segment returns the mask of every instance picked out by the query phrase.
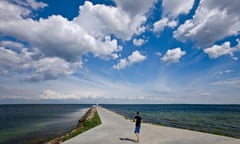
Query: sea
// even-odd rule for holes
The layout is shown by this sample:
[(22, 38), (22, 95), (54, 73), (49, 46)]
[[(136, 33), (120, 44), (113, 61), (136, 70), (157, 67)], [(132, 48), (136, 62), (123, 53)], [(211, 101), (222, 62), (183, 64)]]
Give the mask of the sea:
[(168, 104), (144, 105), (101, 105), (104, 107), (113, 111), (120, 114), (129, 119), (133, 119), (137, 111), (139, 112), (142, 117), (144, 122), (150, 123), (158, 125), (178, 128), (204, 132), (209, 133), (237, 138), (240, 138), (240, 105), (211, 105), (189, 104)]
[(82, 117), (86, 112), (92, 105), (65, 104), (13, 104), (9, 105), (0, 105), (0, 144), (41, 144), (58, 136), (60, 136), (68, 132), (74, 128)]
[[(68, 132), (76, 126), (79, 120), (92, 105), (76, 104), (28, 104), (24, 105), (18, 104), (13, 104), (9, 105), (0, 105), (0, 144), (40, 144), (58, 136), (60, 136)], [(240, 138), (240, 105), (209, 105), (181, 104), (149, 104), (151, 105), (144, 104), (130, 105), (104, 104), (106, 105), (99, 105), (122, 115), (131, 120), (139, 110), (144, 122), (156, 124), (157, 125), (173, 127), (222, 135), (238, 138)]]

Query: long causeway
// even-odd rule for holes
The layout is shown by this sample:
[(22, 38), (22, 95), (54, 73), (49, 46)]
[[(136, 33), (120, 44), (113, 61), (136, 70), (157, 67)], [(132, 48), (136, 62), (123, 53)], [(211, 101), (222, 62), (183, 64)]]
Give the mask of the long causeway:
[[(133, 132), (134, 130), (134, 123), (131, 121), (124, 118), (124, 117), (102, 107), (98, 107), (97, 109), (101, 119), (102, 124), (94, 128), (75, 137), (67, 141), (63, 142), (63, 144), (132, 144), (136, 143), (136, 138)], [(240, 144), (240, 139), (238, 139), (210, 134), (188, 130), (173, 128), (162, 126), (155, 125), (147, 123), (143, 123), (141, 130), (140, 143), (143, 144)]]

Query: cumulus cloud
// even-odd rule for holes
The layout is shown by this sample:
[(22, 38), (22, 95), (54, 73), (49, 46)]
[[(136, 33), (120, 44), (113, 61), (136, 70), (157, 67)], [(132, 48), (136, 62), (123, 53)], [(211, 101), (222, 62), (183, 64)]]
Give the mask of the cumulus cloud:
[(20, 19), (29, 17), (32, 13), (32, 10), (37, 10), (41, 8), (43, 8), (47, 6), (48, 5), (42, 2), (37, 2), (34, 0), (16, 0), (12, 1), (12, 0), (10, 1), (0, 1), (0, 19), (3, 20)]
[(158, 21), (154, 23), (153, 27), (153, 31), (156, 32), (160, 32), (161, 31), (166, 27), (174, 28), (177, 24), (177, 22), (175, 21), (171, 21), (167, 18), (163, 18)]
[(113, 96), (111, 97), (104, 95), (105, 96), (93, 93), (95, 92), (86, 91), (76, 92), (70, 92), (66, 93), (60, 92), (50, 89), (46, 89), (37, 97), (41, 100), (79, 100), (83, 101), (87, 99), (88, 101), (88, 102), (92, 100), (96, 102), (100, 99), (106, 99), (104, 100), (111, 99), (122, 99), (119, 97)]
[(176, 49), (171, 49), (167, 51), (165, 55), (161, 58), (161, 60), (167, 63), (175, 63), (179, 62), (179, 59), (186, 54), (186, 52), (181, 50), (181, 48), (174, 48)]
[[(25, 70), (24, 64), (25, 64), (31, 61), (32, 60), (31, 55), (32, 57), (32, 53), (28, 51), (24, 48), (22, 49), (17, 52), (8, 48), (2, 47), (0, 47), (0, 74), (9, 74), (7, 73), (18, 71), (16, 72), (21, 72)], [(11, 44), (18, 45), (20, 44), (14, 43)], [(10, 44), (9, 42), (8, 46)]]
[(142, 46), (145, 42), (145, 40), (143, 39), (133, 39), (133, 44), (136, 46)]
[(55, 99), (53, 100), (62, 99), (78, 99), (75, 95), (74, 97), (67, 95), (61, 94), (55, 91), (50, 89), (47, 89), (43, 91), (43, 93), (38, 97), (41, 99)]
[(7, 40), (3, 40), (5, 41), (1, 41), (0, 44), (1, 46), (9, 48), (16, 48), (20, 49), (24, 47), (25, 46), (21, 43), (16, 42)]
[(240, 51), (240, 43), (238, 43), (238, 45), (234, 47), (232, 47), (230, 46), (230, 42), (226, 42), (221, 45), (214, 45), (211, 47), (207, 48), (203, 50), (210, 58), (214, 58), (214, 59), (224, 55), (229, 55), (234, 59), (237, 57), (234, 57), (234, 52)]
[(3, 20), (17, 19), (21, 19), (23, 17), (21, 16), (26, 16), (30, 14), (32, 12), (29, 10), (16, 5), (9, 3), (11, 2), (5, 1), (0, 1), (0, 19)]
[(34, 0), (14, 0), (15, 3), (23, 7), (27, 7), (35, 10), (46, 7), (47, 6), (48, 6), (46, 3), (42, 2), (38, 2)]
[(129, 14), (131, 15), (129, 16), (134, 16), (139, 14), (142, 15), (146, 14), (152, 6), (156, 1), (157, 0), (138, 0), (137, 2), (134, 0), (115, 0), (115, 1), (117, 5), (118, 6)]
[(131, 55), (126, 58), (120, 59), (120, 62), (116, 65), (113, 66), (113, 68), (118, 70), (123, 69), (136, 63), (138, 63), (144, 61), (146, 58), (146, 56), (142, 55), (139, 51), (135, 50), (137, 51), (134, 51)]
[(49, 80), (58, 78), (62, 76), (65, 76), (73, 74), (76, 70), (77, 68), (81, 67), (82, 63), (80, 62), (68, 62), (63, 59), (56, 57), (43, 57), (43, 58), (36, 56), (36, 52), (31, 52), (20, 43), (8, 41), (2, 41), (0, 44), (6, 46), (4, 47), (0, 47), (0, 74), (4, 74), (5, 75), (9, 74), (10, 75), (14, 73), (24, 73), (27, 75), (23, 75), (22, 79), (25, 80), (32, 82), (38, 81)]
[(35, 21), (31, 19), (24, 19), (16, 21), (3, 21), (0, 25), (0, 30), (4, 33), (15, 37), (21, 40), (26, 40), (30, 43), (32, 47), (38, 48), (44, 55), (54, 57), (60, 57), (68, 61), (76, 61), (80, 60), (82, 55), (91, 52), (96, 56), (103, 57), (101, 58), (109, 57), (111, 58), (116, 52), (121, 51), (122, 47), (118, 45), (117, 40), (112, 39), (108, 36), (101, 38), (96, 38), (91, 35), (78, 25), (73, 23), (74, 22), (69, 21), (61, 16), (52, 16), (47, 19), (40, 19), (39, 21)]
[[(95, 103), (101, 102), (110, 103), (122, 103), (131, 101), (137, 103), (140, 101), (146, 101), (148, 100), (153, 101), (157, 101), (162, 100), (161, 98), (157, 97), (149, 97), (151, 98), (144, 96), (137, 96), (133, 95), (129, 96), (124, 95), (116, 96), (117, 95), (106, 96), (110, 93), (103, 95), (87, 94), (83, 95), (83, 93), (67, 93), (69, 94), (60, 93), (50, 89), (46, 89), (48, 90), (44, 90), (42, 94), (38, 96), (38, 99), (41, 100), (71, 100), (80, 101), (82, 102), (86, 100), (89, 102), (91, 102), (91, 101)], [(129, 93), (129, 89), (127, 89), (127, 90)], [(132, 91), (130, 91), (130, 92), (134, 92)]]
[(31, 68), (33, 72), (33, 73), (26, 77), (26, 81), (33, 82), (56, 79), (60, 77), (69, 75), (73, 74), (76, 70), (77, 68), (81, 66), (81, 63), (69, 63), (62, 59), (55, 57), (53, 58), (44, 58), (37, 61), (34, 61), (29, 64), (29, 68)]
[(217, 40), (221, 40), (226, 37), (229, 36), (233, 36), (239, 34), (240, 28), (240, 9), (237, 8), (238, 5), (240, 5), (240, 1), (236, 0), (234, 0), (230, 2), (228, 2), (224, 0), (219, 0), (216, 4), (216, 1), (212, 0), (201, 0), (199, 6), (197, 9), (195, 14), (191, 20), (188, 20), (182, 25), (174, 32), (174, 37), (179, 40), (184, 42), (188, 40), (192, 40), (192, 41), (196, 42), (199, 47), (203, 47), (208, 46), (214, 44)]
[[(0, 30), (1, 36), (9, 36), (15, 38), (19, 42), (9, 41), (2, 41), (1, 44), (0, 55), (6, 55), (1, 57), (1, 65), (0, 67), (1, 73), (8, 73), (11, 71), (21, 71), (19, 70), (27, 71), (27, 69), (31, 72), (26, 80), (31, 81), (54, 79), (60, 76), (70, 75), (75, 72), (76, 67), (81, 66), (82, 62), (82, 56), (91, 53), (96, 57), (106, 60), (119, 58), (119, 53), (123, 49), (116, 38), (123, 40), (130, 40), (135, 35), (137, 35), (145, 31), (146, 14), (153, 5), (155, 0), (146, 1), (142, 0), (138, 3), (132, 0), (121, 1), (115, 0), (116, 6), (109, 6), (101, 4), (94, 5), (92, 2), (87, 1), (79, 7), (79, 15), (71, 21), (60, 15), (53, 15), (46, 18), (33, 19), (31, 15), (33, 11), (49, 6), (42, 2), (38, 2), (34, 0), (17, 0), (15, 1), (0, 1)], [(61, 72), (57, 71), (53, 63), (58, 63), (63, 65), (58, 65), (64, 70)], [(135, 44), (140, 45), (144, 43), (140, 38), (139, 40), (135, 40)], [(49, 65), (44, 65), (49, 62)]]
[(163, 16), (165, 17), (169, 17), (174, 19), (178, 17), (181, 14), (188, 14), (190, 10), (191, 10), (194, 3), (194, 0), (180, 0), (182, 1), (176, 0), (163, 0), (162, 2), (163, 12)]
[(165, 27), (169, 27), (172, 28), (176, 27), (178, 23), (177, 21), (177, 17), (182, 14), (188, 14), (192, 8), (193, 4), (194, 4), (194, 0), (180, 0), (182, 1), (176, 0), (163, 0), (162, 3), (162, 7), (163, 9), (162, 14), (162, 18), (158, 21), (155, 22), (153, 26), (153, 31), (156, 32), (161, 32)]
[[(98, 5), (94, 5), (90, 2), (86, 1), (80, 8), (79, 16), (74, 19), (74, 22), (78, 24), (91, 34), (100, 37), (104, 35), (110, 35), (112, 34), (119, 38), (123, 40), (130, 40), (135, 33), (137, 35), (145, 31), (145, 28), (144, 23), (146, 22), (146, 18), (145, 13), (150, 9), (153, 4), (153, 0), (147, 2), (143, 1), (143, 3), (140, 2), (136, 5), (139, 5), (141, 9), (137, 8), (131, 9), (136, 2), (131, 0), (129, 1), (119, 1), (117, 0), (116, 3), (117, 3), (117, 7), (102, 5), (96, 4)], [(88, 21), (85, 20), (88, 19)]]

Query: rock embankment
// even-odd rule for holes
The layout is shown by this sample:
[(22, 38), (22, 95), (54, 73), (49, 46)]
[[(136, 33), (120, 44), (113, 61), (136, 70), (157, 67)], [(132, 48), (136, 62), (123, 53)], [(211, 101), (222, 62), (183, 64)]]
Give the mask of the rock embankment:
[(84, 129), (85, 126), (84, 125), (85, 122), (88, 121), (92, 120), (94, 117), (94, 116), (97, 112), (97, 110), (95, 106), (94, 106), (90, 108), (85, 114), (78, 122), (77, 126), (70, 131), (70, 132), (65, 134), (65, 135), (58, 137), (55, 138), (51, 140), (44, 143), (45, 144), (58, 144), (66, 140), (67, 139), (69, 138), (67, 137), (74, 137), (71, 135), (76, 135), (76, 132), (80, 130), (80, 129)]

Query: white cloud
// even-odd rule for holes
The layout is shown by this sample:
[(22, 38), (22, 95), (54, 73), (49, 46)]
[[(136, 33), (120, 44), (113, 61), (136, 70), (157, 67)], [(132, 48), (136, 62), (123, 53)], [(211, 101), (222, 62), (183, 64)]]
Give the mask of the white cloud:
[(144, 61), (146, 58), (147, 57), (143, 55), (138, 51), (137, 50), (135, 51), (127, 58), (120, 59), (120, 62), (116, 65), (113, 66), (113, 68), (118, 70), (123, 69), (134, 64), (134, 63), (138, 63)]
[(213, 94), (206, 92), (204, 93), (199, 94), (202, 96), (211, 96)]
[(235, 71), (231, 69), (230, 69), (228, 69), (223, 72), (227, 73), (231, 73)]
[(69, 63), (65, 61), (62, 59), (56, 57), (54, 58), (44, 58), (37, 61), (35, 61), (29, 64), (29, 68), (31, 68), (34, 72), (30, 75), (26, 77), (26, 81), (34, 82), (39, 81), (47, 80), (56, 79), (60, 77), (67, 76), (73, 74), (76, 70), (77, 68), (81, 67), (81, 63)]
[(176, 49), (171, 49), (167, 51), (165, 55), (161, 58), (161, 60), (167, 63), (175, 63), (179, 62), (179, 59), (186, 54), (186, 52), (181, 50), (180, 48), (174, 48)]
[[(97, 35), (93, 34), (85, 29), (78, 23), (74, 21), (70, 21), (59, 15), (54, 15), (50, 16), (46, 19), (41, 18), (38, 20), (33, 20), (31, 17), (25, 18), (31, 14), (31, 9), (36, 9), (45, 7), (46, 5), (42, 3), (38, 3), (31, 0), (29, 1), (17, 1), (13, 3), (5, 1), (0, 1), (0, 32), (4, 35), (13, 37), (17, 39), (17, 41), (22, 41), (27, 42), (28, 47), (26, 47), (21, 43), (13, 41), (1, 41), (1, 55), (6, 55), (1, 57), (0, 69), (2, 73), (6, 74), (12, 72), (18, 72), (23, 71), (27, 72), (27, 69), (34, 69), (29, 71), (31, 76), (27, 77), (29, 81), (42, 80), (54, 79), (60, 76), (66, 76), (75, 71), (75, 65), (81, 65), (82, 61), (82, 56), (91, 53), (96, 57), (99, 57), (103, 59), (115, 59), (119, 57), (118, 53), (122, 50), (122, 46), (118, 45), (118, 41), (109, 36), (105, 33), (100, 37)], [(51, 60), (70, 66), (62, 71), (64, 72), (58, 72), (51, 66), (43, 72), (39, 72), (36, 66), (43, 67), (42, 62), (47, 61), (46, 60), (53, 64)], [(96, 7), (103, 11), (98, 11), (99, 16), (104, 20), (104, 14), (107, 13), (109, 9), (113, 9), (117, 12), (120, 11), (116, 8), (102, 5), (97, 5)], [(83, 7), (94, 7), (91, 2), (86, 2)], [(106, 16), (107, 19), (111, 21), (111, 17)], [(69, 73), (64, 73), (67, 71), (73, 71)], [(84, 10), (79, 13), (84, 14)], [(118, 13), (120, 18), (121, 13)]]
[(136, 0), (115, 0), (115, 1), (117, 5), (118, 6), (125, 11), (132, 17), (139, 14), (142, 15), (146, 14), (156, 1), (157, 0), (138, 0), (136, 3)]
[(158, 21), (154, 23), (153, 27), (153, 31), (155, 32), (159, 32), (163, 30), (165, 26), (167, 26), (168, 19), (166, 18), (162, 18), (164, 19), (161, 19)]
[(177, 25), (177, 22), (175, 21), (169, 21), (169, 19), (165, 17), (163, 18), (158, 21), (154, 23), (153, 27), (153, 31), (155, 32), (159, 32), (163, 30), (164, 28), (168, 26), (168, 27), (173, 28)]
[(145, 42), (145, 40), (143, 39), (133, 39), (133, 44), (136, 46), (142, 46)]
[(211, 83), (211, 85), (218, 86), (231, 87), (236, 88), (240, 88), (240, 79), (238, 78), (230, 78), (232, 79), (227, 79), (215, 82)]
[(125, 58), (124, 59), (120, 59), (119, 63), (118, 64), (113, 66), (114, 69), (118, 69), (118, 70), (126, 68), (129, 64), (128, 60)]
[(40, 99), (63, 99), (68, 98), (66, 96), (62, 95), (59, 93), (49, 89), (48, 89), (44, 91), (42, 95), (39, 96)]
[(35, 10), (46, 7), (48, 5), (42, 2), (37, 2), (34, 0), (16, 0), (14, 1), (0, 1), (0, 19), (3, 20), (20, 19), (22, 19), (23, 16), (24, 18), (29, 17), (32, 13), (31, 9)]
[(133, 52), (132, 55), (131, 54), (128, 58), (128, 61), (131, 63), (136, 63), (144, 61), (146, 58), (147, 57), (143, 55), (138, 51), (137, 50)]
[(29, 87), (26, 87), (18, 88), (14, 86), (14, 87), (12, 86), (8, 87), (4, 87), (0, 86), (0, 92), (1, 90), (0, 97), (1, 100), (6, 99), (11, 99), (15, 100), (19, 99), (23, 99), (28, 100), (26, 99), (31, 99), (33, 95), (37, 95), (38, 91), (37, 93), (38, 90), (34, 89), (34, 91), (32, 87), (30, 89), (30, 85)]
[[(130, 40), (135, 33), (137, 35), (145, 31), (145, 27), (143, 26), (146, 20), (146, 18), (145, 13), (150, 9), (153, 4), (153, 1), (150, 1), (142, 3), (140, 3), (136, 4), (142, 7), (139, 7), (144, 9), (134, 8), (136, 9), (130, 9), (133, 5), (133, 4), (137, 2), (129, 1), (117, 1), (117, 7), (108, 6), (104, 5), (94, 5), (90, 2), (86, 1), (80, 8), (79, 16), (74, 19), (74, 22), (78, 24), (86, 30), (90, 34), (98, 37), (102, 37), (104, 35), (110, 35), (112, 34), (119, 38), (123, 40)], [(143, 5), (143, 4), (147, 4), (148, 5)], [(88, 21), (85, 20), (87, 19)]]
[(230, 74), (235, 72), (233, 71), (235, 70), (229, 69), (225, 69), (227, 70), (222, 70), (215, 73), (216, 78), (218, 78), (225, 77), (225, 76)]
[(163, 0), (162, 2), (163, 12), (163, 16), (169, 17), (173, 19), (177, 18), (180, 14), (188, 14), (191, 9), (192, 9), (194, 2), (194, 0), (180, 0), (182, 1), (176, 0)]
[(198, 47), (203, 47), (208, 46), (214, 44), (217, 40), (221, 40), (226, 37), (235, 35), (239, 34), (240, 28), (240, 20), (239, 22), (240, 17), (239, 12), (240, 14), (240, 9), (237, 8), (238, 5), (240, 5), (240, 1), (238, 0), (232, 0), (230, 3), (224, 0), (219, 0), (216, 4), (216, 1), (212, 0), (201, 0), (199, 6), (197, 9), (195, 14), (191, 20), (188, 20), (182, 25), (174, 32), (174, 37), (179, 40), (184, 42), (188, 40), (192, 40), (197, 43)]
[(231, 49), (230, 42), (226, 42), (221, 45), (214, 45), (211, 47), (207, 48), (203, 50), (210, 58), (217, 58), (224, 55), (229, 55), (234, 59), (235, 59), (234, 54), (234, 52), (240, 51), (240, 43), (238, 43), (238, 45), (232, 48)]
[(40, 81), (54, 79), (58, 78), (62, 76), (65, 76), (73, 74), (76, 70), (76, 69), (81, 67), (82, 63), (80, 62), (68, 62), (58, 57), (46, 57), (36, 56), (37, 52), (32, 51), (32, 52), (28, 49), (26, 48), (20, 43), (9, 41), (1, 41), (0, 45), (6, 47), (0, 47), (0, 74), (9, 75), (13, 74), (20, 73), (22, 74), (21, 78), (22, 80), (24, 79), (31, 82), (36, 81)]
[[(8, 74), (10, 72), (21, 72), (25, 70), (24, 65), (25, 64), (31, 61), (32, 59), (31, 57), (32, 53), (27, 51), (25, 48), (22, 49), (18, 52), (14, 51), (10, 49), (8, 49), (4, 47), (0, 47), (0, 74)], [(13, 43), (14, 45), (18, 45), (17, 43)]]
[(153, 31), (156, 32), (161, 32), (165, 27), (169, 27), (172, 28), (176, 27), (178, 23), (177, 21), (177, 17), (182, 14), (188, 14), (192, 8), (193, 4), (194, 4), (194, 0), (180, 0), (182, 1), (176, 0), (163, 0), (162, 3), (162, 7), (163, 9), (162, 14), (162, 18), (158, 21), (155, 22), (153, 26)]
[(110, 57), (114, 54), (122, 49), (118, 44), (116, 40), (111, 38), (107, 36), (103, 38), (96, 38), (88, 33), (82, 28), (78, 25), (73, 23), (74, 22), (69, 21), (61, 16), (52, 16), (47, 19), (41, 19), (38, 21), (34, 21), (30, 19), (24, 19), (16, 21), (17, 20), (11, 21), (5, 21), (1, 22), (0, 26), (0, 30), (6, 34), (14, 36), (21, 40), (26, 40), (30, 43), (32, 47), (38, 48), (44, 55), (49, 56), (55, 57), (55, 56), (63, 58), (68, 61), (76, 61), (81, 60), (81, 56), (86, 53), (91, 52), (95, 55), (103, 58)]
[(42, 2), (37, 2), (34, 0), (15, 0), (14, 2), (23, 7), (29, 7), (35, 10), (46, 7), (47, 6), (48, 6), (46, 3)]
[[(41, 50), (46, 56), (57, 56), (70, 61), (78, 60), (84, 53), (92, 52), (96, 56), (103, 58), (110, 57), (117, 58), (116, 52), (122, 51), (122, 47), (118, 45), (117, 40), (111, 38), (107, 35), (114, 35), (125, 40), (129, 40), (134, 34), (138, 34), (144, 31), (144, 26), (142, 26), (146, 20), (145, 13), (149, 10), (153, 3), (153, 1), (149, 2), (144, 2), (145, 4), (141, 4), (143, 9), (140, 9), (125, 11), (121, 8), (103, 5), (94, 5), (90, 2), (85, 2), (80, 8), (79, 16), (72, 21), (69, 21), (61, 16), (49, 16), (48, 19), (40, 19), (38, 22), (31, 19), (23, 19), (22, 16), (25, 11), (31, 11), (25, 7), (6, 2), (1, 2), (2, 10), (4, 14), (1, 17), (0, 31), (6, 35), (9, 35), (15, 37), (20, 40), (28, 41), (32, 47), (35, 47)], [(120, 7), (124, 7), (127, 2), (118, 2)], [(17, 4), (26, 5), (26, 3), (20, 3), (20, 0)], [(135, 11), (141, 14), (132, 15)], [(5, 14), (11, 14), (14, 16), (7, 15)], [(43, 5), (38, 7), (44, 7)], [(8, 20), (4, 20), (5, 17)], [(66, 33), (69, 35), (66, 37)], [(86, 24), (86, 19), (88, 20)]]
[[(96, 103), (129, 103), (134, 102), (132, 103), (147, 102), (159, 102), (164, 99), (169, 101), (169, 99), (157, 96), (154, 94), (149, 94), (149, 91), (145, 91), (144, 88), (149, 87), (144, 83), (137, 83), (135, 84), (130, 82), (124, 82), (120, 80), (114, 81), (95, 75), (92, 75), (86, 79), (79, 78), (73, 77), (69, 77), (66, 79), (72, 78), (71, 81), (59, 79), (53, 82), (54, 83), (53, 87), (47, 88), (40, 94), (39, 99), (42, 100), (72, 100), (70, 99), (80, 102), (87, 100), (88, 103), (92, 101)], [(58, 89), (59, 85), (64, 89)], [(155, 84), (151, 83), (151, 87)], [(78, 86), (81, 85), (81, 87)]]
[[(43, 91), (43, 92), (39, 97), (38, 95), (38, 100), (69, 100), (82, 101), (86, 100), (89, 102), (93, 101), (93, 102), (97, 103), (100, 102), (109, 103), (107, 102), (113, 103), (111, 102), (118, 103), (123, 103), (124, 101), (128, 103), (130, 101), (134, 101), (138, 100), (145, 101), (149, 98), (142, 96), (122, 96), (110, 95), (112, 96), (100, 95), (92, 94), (88, 92), (88, 93), (83, 92), (85, 93), (80, 92), (76, 93), (70, 93), (66, 94), (60, 93), (50, 89), (47, 89)], [(150, 99), (153, 100), (158, 100), (156, 99)], [(125, 90), (129, 91), (129, 89), (127, 89)], [(107, 94), (109, 94), (108, 92)]]
[(155, 52), (154, 54), (157, 56), (162, 56), (162, 53), (160, 52)]
[(31, 11), (27, 9), (20, 6), (15, 5), (7, 1), (0, 1), (0, 19), (1, 21), (5, 20), (3, 21), (14, 19), (22, 19), (22, 17), (28, 16), (31, 12)]
[(232, 57), (233, 60), (237, 61), (238, 59), (238, 57)]
[(39, 99), (48, 100), (57, 100), (70, 99), (74, 99), (76, 100), (81, 98), (76, 95), (64, 94), (63, 94), (50, 89), (47, 89), (43, 91), (43, 92), (39, 97)]
[(220, 71), (216, 73), (216, 75), (220, 75), (234, 72), (235, 71), (231, 69), (227, 69), (227, 70)]
[(0, 42), (0, 46), (6, 47), (9, 48), (14, 48), (21, 49), (25, 46), (21, 43), (20, 43), (12, 41), (4, 40), (6, 41), (2, 41)]
[[(146, 14), (155, 2), (155, 0), (147, 1), (142, 1), (136, 4), (139, 6), (134, 8), (136, 1), (116, 1), (116, 7), (101, 4), (93, 5), (92, 2), (86, 1), (83, 5), (79, 7), (79, 16), (75, 17), (73, 21), (70, 21), (62, 16), (58, 15), (53, 15), (43, 19), (35, 20), (31, 18), (32, 11), (35, 10), (46, 7), (47, 4), (33, 0), (25, 0), (23, 1), (17, 0), (14, 2), (4, 1), (0, 1), (0, 32), (5, 36), (13, 37), (22, 42), (27, 42), (28, 47), (23, 46), (26, 44), (10, 41), (1, 41), (1, 55), (7, 53), (5, 56), (1, 57), (1, 73), (8, 73), (12, 71), (27, 71), (27, 69), (33, 69), (28, 77), (28, 81), (54, 79), (60, 76), (69, 75), (75, 71), (75, 65), (81, 65), (82, 61), (82, 56), (91, 53), (96, 57), (99, 57), (105, 60), (112, 59), (117, 59), (119, 56), (119, 52), (122, 51), (122, 46), (119, 45), (117, 40), (113, 38), (115, 36), (123, 40), (130, 40), (133, 35), (137, 35), (145, 31), (145, 27), (144, 24), (146, 20)], [(53, 64), (55, 61), (68, 67), (63, 67), (63, 72), (56, 71), (55, 67), (50, 66), (47, 68), (40, 64), (47, 62)], [(139, 40), (134, 42), (139, 45), (144, 43), (140, 38)], [(40, 71), (37, 66), (41, 67), (45, 71)], [(27, 61), (22, 57), (28, 57)]]

